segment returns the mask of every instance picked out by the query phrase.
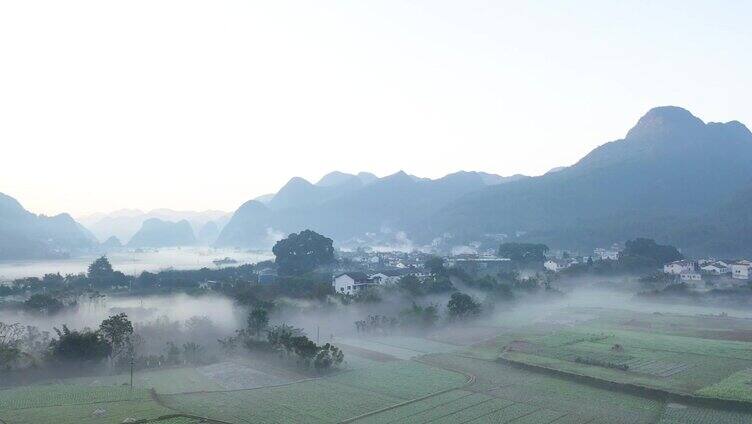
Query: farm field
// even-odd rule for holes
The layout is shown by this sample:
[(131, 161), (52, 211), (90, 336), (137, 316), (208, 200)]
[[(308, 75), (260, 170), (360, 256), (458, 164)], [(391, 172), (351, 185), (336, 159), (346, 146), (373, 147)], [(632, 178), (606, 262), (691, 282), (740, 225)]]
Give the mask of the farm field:
[[(664, 397), (626, 392), (616, 387), (606, 388), (565, 374), (579, 374), (607, 381), (628, 382), (675, 392), (725, 399), (752, 401), (752, 343), (727, 337), (701, 337), (704, 331), (721, 326), (721, 320), (728, 319), (734, 331), (744, 334), (747, 321), (715, 316), (684, 317), (676, 315), (568, 308), (523, 324), (494, 327), (495, 335), (489, 337), (491, 325), (467, 337), (481, 341), (474, 344), (451, 343), (453, 332), (427, 335), (428, 339), (398, 336), (354, 337), (342, 340), (347, 362), (341, 371), (321, 378), (304, 377), (294, 371), (262, 366), (264, 362), (252, 357), (197, 367), (170, 368), (135, 373), (135, 388), (130, 390), (128, 374), (65, 379), (51, 383), (0, 390), (0, 424), (59, 423), (119, 423), (137, 421), (170, 424), (199, 424), (193, 416), (226, 423), (495, 423), (534, 424), (601, 423), (660, 424), (752, 423), (752, 411), (722, 406), (709, 407), (689, 401), (669, 401)], [(536, 364), (566, 372), (562, 375), (545, 369), (530, 369), (501, 361), (500, 357), (528, 364)], [(691, 337), (684, 319), (703, 330)]]
[(14, 389), (0, 390), (0, 420), (10, 424), (35, 424), (51, 422), (65, 424), (115, 422), (119, 423), (125, 420), (154, 419), (174, 412), (160, 405), (153, 400), (148, 391), (136, 389), (132, 391), (127, 387), (89, 387), (65, 385), (51, 385)]
[[(254, 388), (288, 383), (294, 380), (287, 376), (283, 376), (273, 372), (265, 372), (246, 365), (233, 362), (222, 362), (194, 368), (184, 367), (141, 371), (134, 374), (134, 388), (155, 389), (157, 393), (166, 394), (181, 393), (197, 391), (211, 391)], [(121, 386), (130, 384), (130, 374), (119, 374), (117, 375), (75, 378), (59, 380), (61, 384), (77, 386)]]
[[(619, 383), (626, 383), (655, 388), (677, 393), (706, 395), (728, 399), (747, 400), (752, 396), (752, 385), (738, 384), (731, 376), (736, 375), (743, 380), (747, 375), (744, 370), (752, 369), (752, 343), (745, 341), (688, 336), (686, 331), (679, 331), (680, 335), (672, 334), (671, 328), (686, 328), (678, 323), (682, 317), (673, 315), (644, 314), (638, 315), (618, 311), (613, 315), (604, 314), (574, 325), (551, 329), (545, 335), (535, 334), (520, 337), (519, 333), (514, 334), (515, 339), (509, 343), (508, 338), (496, 346), (503, 350), (500, 356), (508, 360)], [(702, 325), (717, 324), (719, 317), (687, 317), (687, 321)], [(618, 323), (635, 322), (635, 315), (639, 318), (641, 325), (627, 329)], [(746, 323), (752, 330), (752, 320), (735, 320), (736, 331), (741, 331), (741, 324)], [(655, 320), (665, 331), (654, 333), (651, 319)], [(724, 385), (720, 383), (730, 378)]]
[(344, 372), (330, 377), (296, 383), (284, 386), (248, 390), (163, 396), (164, 402), (173, 409), (233, 422), (337, 422), (435, 393), (463, 386), (468, 380), (463, 374), (444, 370), (413, 361), (401, 361), (382, 364), (368, 368)]

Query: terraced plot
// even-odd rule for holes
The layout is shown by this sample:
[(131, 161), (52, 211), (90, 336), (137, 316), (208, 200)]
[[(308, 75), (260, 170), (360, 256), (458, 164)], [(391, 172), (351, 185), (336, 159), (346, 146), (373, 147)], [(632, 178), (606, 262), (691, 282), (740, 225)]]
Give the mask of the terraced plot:
[(586, 328), (578, 338), (575, 331), (558, 332), (544, 337), (532, 337), (515, 343), (520, 344), (524, 341), (527, 345), (518, 348), (514, 345), (500, 356), (510, 360), (615, 382), (635, 384), (680, 393), (694, 393), (703, 388), (715, 384), (737, 372), (752, 367), (752, 343), (741, 342), (697, 339), (689, 337), (623, 331), (603, 332), (606, 336), (599, 338)]

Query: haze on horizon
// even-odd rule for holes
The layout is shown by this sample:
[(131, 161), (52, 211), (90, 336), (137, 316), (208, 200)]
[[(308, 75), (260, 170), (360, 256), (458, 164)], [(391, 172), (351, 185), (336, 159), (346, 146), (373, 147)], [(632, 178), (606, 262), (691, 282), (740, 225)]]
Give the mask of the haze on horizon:
[(496, 173), (538, 175), (556, 166), (569, 165), (600, 144), (623, 137), (632, 124), (651, 107), (670, 104), (686, 108), (704, 120), (752, 123), (750, 46), (752, 5), (735, 2), (579, 2), (575, 5), (562, 2), (367, 2), (225, 2), (221, 8), (194, 1), (126, 2), (41, 2), (4, 2), (0, 6), (0, 138), (3, 148), (0, 189), (36, 213), (70, 212), (75, 215), (126, 208), (218, 209), (231, 211), (248, 199), (276, 190), (294, 175), (314, 181), (330, 171), (370, 171), (382, 177), (402, 169), (418, 176), (435, 178), (462, 169)]

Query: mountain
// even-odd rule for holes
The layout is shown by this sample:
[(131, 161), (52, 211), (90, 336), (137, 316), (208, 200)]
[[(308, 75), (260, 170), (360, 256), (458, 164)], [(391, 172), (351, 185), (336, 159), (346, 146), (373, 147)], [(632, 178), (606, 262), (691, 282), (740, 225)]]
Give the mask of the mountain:
[(237, 209), (228, 223), (222, 230), (215, 244), (218, 246), (269, 247), (274, 242), (267, 239), (268, 232), (273, 231), (272, 224), (273, 213), (265, 204), (255, 200), (250, 200)]
[(221, 227), (229, 220), (229, 215), (225, 212), (216, 210), (196, 211), (179, 211), (163, 208), (145, 212), (135, 209), (124, 209), (105, 214), (96, 214), (80, 218), (82, 224), (92, 232), (98, 240), (105, 240), (112, 236), (116, 237), (121, 240), (129, 240), (140, 229), (145, 221), (151, 218), (155, 218), (165, 221), (176, 221), (185, 220), (189, 222), (193, 231), (198, 232), (208, 221), (213, 221)]
[(670, 236), (677, 245), (684, 246), (689, 246), (690, 251), (706, 253), (723, 258), (748, 257), (752, 256), (752, 216), (749, 212), (752, 208), (752, 185), (747, 185), (738, 191), (702, 216), (682, 222), (673, 229)]
[(204, 245), (210, 245), (214, 244), (220, 233), (219, 227), (215, 221), (209, 221), (202, 226), (197, 235), (197, 241)]
[(192, 228), (187, 220), (183, 220), (176, 222), (165, 221), (157, 218), (151, 218), (144, 221), (141, 228), (130, 240), (128, 244), (129, 247), (167, 247), (193, 245), (196, 241)]
[(366, 185), (378, 180), (378, 177), (372, 173), (368, 172), (359, 172), (356, 176), (360, 179), (363, 184)]
[(17, 200), (0, 192), (0, 259), (36, 259), (60, 257), (92, 248), (95, 244), (90, 234), (84, 229), (68, 214), (61, 214), (50, 217), (42, 215), (37, 215), (25, 210)]
[(356, 175), (345, 173), (338, 171), (333, 171), (322, 177), (315, 185), (321, 187), (330, 187), (345, 184), (353, 184), (354, 180), (360, 181), (360, 185), (366, 185), (378, 179), (377, 175), (367, 172), (361, 172)]
[(354, 175), (334, 172), (315, 184), (294, 178), (277, 194), (268, 207), (258, 202), (245, 204), (237, 210), (217, 240), (217, 245), (267, 247), (280, 235), (309, 228), (342, 242), (350, 240), (368, 240), (373, 243), (398, 236), (424, 245), (439, 239), (458, 244), (478, 241), (493, 244), (503, 235), (524, 241), (544, 242), (555, 248), (575, 249), (586, 252), (593, 248), (638, 237), (655, 238), (664, 243), (674, 244), (688, 254), (713, 254), (726, 257), (752, 253), (752, 173), (752, 134), (741, 122), (707, 123), (680, 107), (668, 106), (651, 109), (622, 138), (599, 146), (573, 165), (556, 169), (537, 177), (514, 176), (506, 178), (478, 172), (457, 172), (435, 180), (420, 178), (401, 172), (358, 185)]
[(102, 249), (118, 249), (122, 247), (122, 243), (117, 237), (113, 236), (112, 236), (108, 238), (108, 239), (101, 243), (99, 247)]
[(488, 186), (518, 179), (518, 176), (506, 178), (491, 174), (475, 172), (459, 172), (434, 180), (416, 177), (402, 171), (382, 178), (363, 173), (355, 175), (336, 172), (328, 174), (314, 185), (298, 177), (290, 180), (267, 205), (257, 201), (248, 201), (237, 210), (228, 224), (222, 231), (217, 241), (217, 246), (269, 247), (279, 236), (309, 228), (340, 240), (362, 237), (369, 234), (382, 234), (389, 238), (404, 229), (413, 228), (428, 214), (432, 214), (439, 207), (465, 194)]
[(558, 172), (563, 170), (567, 168), (564, 166), (558, 166), (560, 167), (555, 167), (546, 172), (548, 173), (546, 174), (550, 174)]
[(707, 252), (696, 239), (687, 234), (690, 227), (708, 219), (708, 213), (727, 201), (752, 181), (752, 133), (739, 122), (705, 123), (683, 108), (669, 107), (654, 108), (641, 118), (623, 139), (607, 143), (595, 149), (574, 165), (553, 173), (483, 189), (450, 203), (428, 219), (419, 231), (425, 238), (445, 230), (466, 239), (473, 239), (489, 233), (524, 234), (527, 239), (562, 247), (588, 249), (639, 236), (659, 237), (689, 251)]
[(276, 193), (271, 193), (263, 195), (257, 197), (253, 199), (265, 204), (272, 200), (275, 194)]
[(288, 181), (274, 196), (267, 204), (272, 210), (297, 209), (312, 207), (318, 205), (349, 192), (357, 190), (364, 186), (363, 182), (358, 176), (335, 172), (326, 175), (315, 185), (300, 177), (295, 177)]

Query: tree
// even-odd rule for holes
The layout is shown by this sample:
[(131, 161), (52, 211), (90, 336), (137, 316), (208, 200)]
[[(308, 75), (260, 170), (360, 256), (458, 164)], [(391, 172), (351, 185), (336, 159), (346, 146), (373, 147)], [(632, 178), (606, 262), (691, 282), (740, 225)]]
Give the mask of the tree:
[(254, 308), (249, 314), (247, 319), (248, 329), (254, 336), (258, 338), (262, 332), (266, 330), (268, 326), (269, 321), (268, 314), (266, 309), (260, 308)]
[(192, 342), (187, 343), (183, 344), (183, 354), (185, 359), (188, 363), (195, 364), (201, 364), (205, 362), (204, 352), (204, 348), (199, 344)]
[(292, 351), (297, 357), (298, 364), (306, 367), (306, 368), (310, 366), (318, 351), (318, 346), (305, 335), (301, 335), (290, 338), (290, 347)]
[(22, 352), (20, 348), (21, 340), (24, 330), (22, 326), (18, 323), (10, 324), (6, 324), (0, 321), (0, 369), (11, 369), (17, 361), (21, 358)]
[(441, 275), (445, 274), (446, 270), (444, 266), (443, 258), (436, 256), (431, 256), (423, 262), (426, 269), (428, 269), (431, 274), (437, 275)]
[(400, 312), (402, 326), (407, 327), (414, 327), (420, 329), (425, 329), (433, 327), (438, 320), (438, 307), (434, 303), (424, 307), (413, 302), (411, 307)]
[(311, 230), (305, 230), (298, 233), (294, 233), (276, 243), (273, 248), (273, 252), (275, 256), (275, 261), (279, 269), (280, 275), (299, 275), (312, 271), (321, 266), (334, 263), (334, 252), (332, 239), (323, 236)]
[(314, 368), (318, 371), (324, 371), (336, 367), (341, 364), (344, 358), (343, 352), (338, 348), (328, 343), (319, 348), (316, 354), (313, 362)]
[(174, 342), (171, 341), (166, 343), (165, 353), (166, 355), (166, 364), (178, 364), (180, 361), (180, 350)]
[(43, 286), (49, 288), (59, 288), (63, 286), (65, 282), (65, 278), (59, 273), (48, 273), (43, 276), (42, 281)]
[(447, 304), (448, 314), (451, 319), (464, 319), (479, 315), (481, 310), (481, 305), (470, 296), (466, 294), (458, 292), (454, 292)]
[(513, 261), (524, 263), (537, 262), (541, 262), (545, 261), (545, 254), (550, 249), (544, 244), (522, 243), (514, 242), (510, 242), (506, 243), (502, 243), (499, 248), (498, 253), (499, 256), (511, 259)]
[(50, 347), (50, 354), (52, 359), (60, 362), (69, 363), (96, 363), (101, 361), (110, 356), (112, 349), (111, 345), (103, 338), (99, 332), (89, 330), (75, 331), (70, 331), (66, 325), (63, 325), (62, 330), (54, 329), (58, 336), (58, 339), (52, 341)]
[(414, 296), (416, 296), (422, 293), (422, 284), (420, 280), (414, 275), (409, 275), (404, 276), (400, 278), (397, 284), (399, 288), (406, 291)]
[(294, 337), (302, 335), (304, 331), (286, 324), (279, 324), (267, 330), (267, 339), (271, 347), (278, 352), (288, 354), (292, 353), (290, 348), (291, 344), (290, 340)]
[(116, 357), (125, 349), (129, 346), (134, 329), (132, 324), (125, 313), (119, 313), (121, 314), (114, 315), (102, 321), (100, 325), (100, 332), (103, 338), (108, 341), (112, 348), (112, 357)]
[(643, 263), (647, 266), (661, 266), (667, 263), (678, 260), (683, 259), (683, 255), (674, 247), (669, 245), (659, 245), (653, 239), (643, 238), (636, 239), (625, 242), (625, 249), (620, 253), (619, 258), (620, 262), (626, 263), (630, 261), (638, 264)]
[(106, 256), (101, 256), (88, 266), (87, 278), (94, 280), (103, 280), (107, 279), (111, 277), (114, 271), (109, 261)]
[(423, 282), (422, 286), (424, 293), (444, 293), (453, 291), (455, 288), (451, 282), (448, 276), (444, 275), (434, 275)]
[(61, 311), (64, 307), (63, 303), (59, 300), (51, 296), (43, 294), (34, 294), (29, 299), (24, 302), (24, 309), (33, 313), (47, 315), (53, 315)]

